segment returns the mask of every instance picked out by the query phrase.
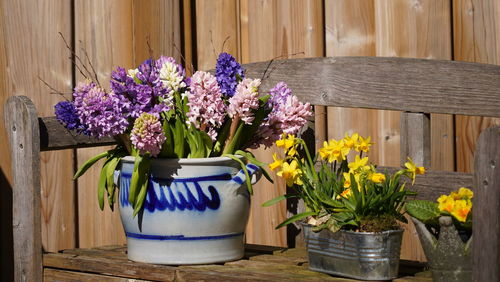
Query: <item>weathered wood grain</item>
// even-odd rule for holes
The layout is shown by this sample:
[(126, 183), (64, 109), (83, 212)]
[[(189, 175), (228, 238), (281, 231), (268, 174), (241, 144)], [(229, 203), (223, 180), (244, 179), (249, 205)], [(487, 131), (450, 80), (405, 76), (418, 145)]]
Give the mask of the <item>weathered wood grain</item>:
[[(260, 1), (244, 0), (240, 2), (241, 52), (241, 62), (246, 63), (264, 60), (323, 56), (323, 18), (316, 16), (323, 13), (321, 1), (314, 0), (300, 1), (290, 1), (268, 0)], [(274, 175), (274, 185), (262, 179), (255, 187), (252, 202), (252, 210), (247, 232), (247, 242), (283, 246), (287, 245), (286, 227), (275, 231), (276, 226), (288, 216), (285, 200), (271, 207), (262, 208), (261, 203), (285, 193), (286, 189), (284, 180)], [(255, 155), (264, 162), (273, 162), (272, 153), (279, 152), (276, 147), (265, 149), (254, 150)], [(262, 78), (262, 74), (253, 74), (249, 72), (246, 77), (255, 78)], [(281, 79), (288, 84), (291, 78)], [(321, 112), (317, 112), (317, 117), (321, 116)], [(295, 226), (295, 232), (301, 227)], [(292, 88), (295, 94), (297, 89)], [(298, 243), (303, 243), (299, 238)], [(261, 93), (265, 93), (263, 88)]]
[(102, 146), (107, 146), (116, 144), (115, 140), (107, 137), (100, 139), (93, 138), (77, 132), (68, 130), (54, 117), (47, 117), (43, 118), (38, 118), (40, 133), (40, 151), (48, 151), (65, 149), (80, 148)]
[[(339, 0), (327, 0), (325, 3), (325, 29), (326, 51), (326, 56), (376, 56), (375, 39), (375, 12), (373, 0), (353, 0), (349, 1)], [(329, 107), (327, 117), (328, 139), (338, 139), (343, 138), (345, 133), (351, 134), (355, 132), (364, 137), (371, 136), (372, 140), (376, 140), (368, 155), (373, 163), (379, 163), (379, 128), (378, 115), (376, 110), (333, 107)]]
[[(264, 92), (270, 88), (279, 81), (286, 81), (300, 99), (315, 105), (350, 107), (433, 113), (458, 114), (483, 116), (500, 117), (500, 94), (497, 90), (500, 86), (500, 67), (494, 65), (449, 61), (402, 58), (350, 57), (335, 57), (331, 58), (318, 58), (292, 59), (284, 61), (274, 61), (270, 66), (261, 87)], [(245, 65), (249, 77), (256, 77), (262, 76), (270, 62), (261, 62)]]
[[(134, 13), (132, 0), (114, 0), (108, 1), (88, 0), (77, 0), (74, 4), (75, 12), (74, 16), (75, 30), (76, 53), (82, 58), (86, 58), (84, 50), (88, 53), (89, 58), (92, 63), (102, 87), (109, 90), (109, 78), (112, 70), (118, 66), (128, 69), (135, 67), (134, 54)], [(100, 211), (96, 196), (97, 186), (102, 162), (98, 162), (77, 180), (78, 220), (78, 231), (79, 247), (87, 247), (111, 244), (121, 244), (125, 243), (125, 238), (118, 212), (112, 212), (106, 203), (104, 211)], [(93, 148), (77, 149), (76, 162), (79, 167), (90, 158), (112, 147)], [(83, 81), (84, 79), (77, 70), (76, 81)], [(142, 34), (140, 39), (142, 43), (146, 35)], [(86, 65), (90, 70), (90, 65), (86, 61)], [(146, 51), (148, 46), (142, 46)]]
[(13, 222), (12, 222), (14, 241), (14, 277), (16, 281), (42, 281), (42, 238), (40, 210), (41, 210), (40, 171), (38, 115), (34, 105), (26, 96), (10, 97), (4, 107), (4, 118), (10, 145), (10, 152), (12, 160), (13, 186)]
[[(71, 62), (66, 55), (66, 48), (60, 37), (59, 32), (67, 38), (71, 38), (71, 3), (67, 1), (28, 0), (19, 2), (13, 1), (1, 1), (0, 27), (3, 31), (3, 36), (0, 43), (5, 51), (5, 68), (0, 69), (7, 91), (0, 93), (2, 103), (8, 96), (17, 95), (24, 95), (30, 98), (36, 106), (40, 115), (45, 116), (53, 114), (55, 104), (64, 99), (56, 94), (40, 81), (40, 78), (59, 91), (64, 92), (69, 92), (71, 88), (72, 76)], [(45, 173), (40, 177), (42, 198), (41, 202), (42, 216), (42, 240), (44, 248), (51, 250), (55, 250), (59, 248), (71, 248), (75, 246), (75, 215), (73, 209), (73, 205), (75, 194), (72, 188), (73, 158), (71, 150), (63, 152), (46, 152), (41, 155), (41, 170)], [(1, 153), (6, 154), (7, 146), (0, 146)]]
[[(61, 270), (57, 269), (45, 268), (43, 275), (43, 281), (91, 281), (100, 282), (98, 281), (121, 282), (128, 282), (131, 280), (127, 278), (114, 277), (112, 276), (87, 273), (77, 272)], [(145, 280), (140, 280), (134, 279), (134, 281), (147, 281)]]
[(400, 163), (403, 167), (408, 160), (408, 157), (412, 159), (416, 165), (429, 168), (431, 163), (431, 146), (430, 121), (430, 117), (428, 114), (403, 112), (401, 113), (400, 146), (401, 149), (400, 154)]
[[(181, 51), (182, 45), (181, 41), (180, 4), (180, 0), (172, 0), (168, 1), (158, 0), (143, 1), (137, 0), (133, 0), (132, 5), (133, 19), (134, 55), (134, 64), (137, 66), (150, 57), (157, 59), (160, 55), (171, 56), (175, 58), (177, 62), (181, 63)], [(152, 54), (150, 54), (149, 46), (151, 48)]]
[(197, 61), (197, 66), (199, 70), (206, 70), (214, 68), (218, 54), (221, 52), (227, 52), (240, 59), (238, 40), (238, 18), (237, 1), (229, 0), (219, 0), (209, 1), (195, 0), (196, 31)]
[(499, 219), (500, 208), (500, 127), (491, 127), (483, 132), (479, 138), (475, 154), (475, 162), (474, 185), (475, 189), (473, 221), (474, 225), (474, 233), (472, 254), (473, 258), (473, 277), (474, 281), (500, 281), (500, 217)]
[[(443, 194), (448, 194), (452, 191), (460, 187), (467, 187), (474, 190), (473, 183), (472, 174), (468, 173), (444, 171), (435, 171), (429, 170), (423, 175), (417, 175), (415, 183), (411, 188), (408, 186), (409, 189), (418, 193), (416, 197), (418, 199), (423, 199), (432, 201), (436, 201), (439, 196)], [(383, 171), (387, 170), (391, 174), (399, 170), (399, 168), (389, 167), (379, 167), (378, 171)], [(404, 179), (403, 181), (409, 182)]]
[[(66, 250), (62, 253), (49, 253), (44, 255), (44, 261), (45, 271), (63, 271), (60, 277), (70, 277), (74, 279), (84, 279), (88, 274), (97, 275), (104, 275), (116, 278), (145, 279), (159, 281), (282, 281), (352, 281), (351, 279), (336, 277), (308, 270), (307, 255), (305, 248), (289, 249), (278, 249), (266, 246), (250, 245), (246, 247), (246, 258), (226, 263), (207, 265), (191, 265), (177, 266), (155, 265), (128, 261), (122, 247), (116, 246), (101, 248)], [(423, 265), (410, 262), (403, 261), (401, 267), (404, 271), (401, 275), (413, 275), (423, 269)], [(78, 273), (84, 274), (78, 277)]]
[[(453, 33), (454, 59), (460, 61), (465, 61), (500, 65), (500, 38), (498, 35), (500, 31), (500, 2), (496, 0), (457, 0), (453, 2)], [(500, 125), (500, 119), (496, 118), (473, 117), (467, 116), (457, 116), (455, 121), (456, 129), (456, 138), (457, 170), (467, 172), (472, 172), (474, 168), (474, 157), (473, 153), (476, 147), (476, 141), (483, 130), (491, 126)]]

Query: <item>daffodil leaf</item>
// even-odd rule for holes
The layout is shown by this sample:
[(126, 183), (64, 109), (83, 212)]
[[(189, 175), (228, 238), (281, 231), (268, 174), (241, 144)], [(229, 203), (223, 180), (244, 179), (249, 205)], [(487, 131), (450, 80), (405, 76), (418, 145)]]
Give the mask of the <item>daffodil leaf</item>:
[(289, 224), (300, 220), (317, 214), (317, 212), (312, 211), (308, 211), (306, 212), (300, 213), (293, 216), (284, 221), (278, 225), (275, 229), (278, 229)]
[(290, 198), (295, 198), (298, 196), (296, 195), (282, 195), (267, 201), (262, 204), (262, 207), (268, 207), (273, 205), (283, 200)]

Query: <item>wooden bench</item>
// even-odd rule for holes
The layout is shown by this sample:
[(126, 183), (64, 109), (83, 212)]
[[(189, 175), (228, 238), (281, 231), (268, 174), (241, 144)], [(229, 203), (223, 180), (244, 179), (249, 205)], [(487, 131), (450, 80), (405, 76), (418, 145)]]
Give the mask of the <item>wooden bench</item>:
[[(401, 157), (403, 163), (408, 155), (419, 165), (430, 166), (430, 113), (500, 117), (500, 66), (461, 62), (395, 58), (353, 57), (296, 59), (248, 64), (244, 66), (248, 77), (263, 77), (262, 91), (266, 91), (279, 81), (286, 81), (300, 100), (309, 102), (313, 105), (391, 110), (401, 111)], [(25, 96), (10, 97), (5, 106), (5, 124), (11, 145), (13, 180), (13, 220), (15, 281), (40, 281), (45, 276), (48, 280), (69, 279), (80, 275), (81, 279), (94, 278), (120, 279), (131, 278), (151, 280), (240, 279), (242, 274), (248, 280), (314, 279), (319, 280), (334, 278), (307, 270), (304, 250), (274, 250), (249, 245), (245, 260), (218, 265), (177, 267), (139, 264), (128, 261), (125, 256), (123, 247), (68, 250), (58, 254), (50, 253), (42, 255), (40, 201), (40, 152), (45, 151), (106, 145), (115, 143), (110, 139), (96, 140), (70, 132), (58, 123), (54, 117), (40, 118), (33, 103)], [(475, 174), (451, 172), (430, 171), (425, 175), (418, 178), (416, 188), (419, 192), (419, 198), (434, 200), (440, 195), (462, 186), (475, 187), (474, 225), (473, 275), (475, 281), (500, 281), (500, 126), (484, 130), (479, 139), (475, 155)]]

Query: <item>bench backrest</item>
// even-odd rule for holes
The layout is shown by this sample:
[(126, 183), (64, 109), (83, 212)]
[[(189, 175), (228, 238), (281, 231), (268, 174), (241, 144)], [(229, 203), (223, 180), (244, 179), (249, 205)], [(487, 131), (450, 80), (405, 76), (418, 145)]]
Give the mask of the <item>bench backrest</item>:
[[(248, 77), (263, 77), (261, 91), (267, 91), (279, 81), (286, 81), (300, 99), (316, 106), (328, 106), (393, 110), (401, 111), (401, 157), (411, 156), (417, 164), (430, 166), (430, 113), (453, 114), (495, 117), (500, 117), (500, 66), (461, 62), (395, 58), (352, 57), (296, 59), (256, 63), (244, 65)], [(5, 106), (5, 123), (11, 145), (13, 180), (13, 201), (14, 263), (16, 280), (38, 280), (42, 272), (40, 201), (40, 151), (108, 145), (115, 143), (112, 139), (94, 140), (67, 130), (52, 117), (39, 118), (33, 103), (26, 97), (10, 97)], [(463, 186), (475, 187), (474, 228), (474, 279), (480, 281), (497, 281), (500, 277), (500, 170), (500, 127), (487, 129), (481, 136), (475, 154), (475, 174), (431, 171), (418, 179), (417, 186), (420, 198), (433, 200), (439, 195)]]

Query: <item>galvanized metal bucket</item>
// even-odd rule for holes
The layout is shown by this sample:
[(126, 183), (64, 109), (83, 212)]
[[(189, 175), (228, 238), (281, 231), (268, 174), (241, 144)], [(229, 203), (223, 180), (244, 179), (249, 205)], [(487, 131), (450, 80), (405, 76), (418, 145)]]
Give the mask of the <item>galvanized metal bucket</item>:
[(309, 269), (330, 274), (365, 280), (389, 280), (397, 277), (399, 268), (400, 252), (403, 230), (384, 231), (379, 233), (369, 232), (356, 232), (340, 230), (334, 233), (328, 230), (323, 230), (317, 233), (313, 232), (310, 225), (304, 224), (303, 227), (308, 253), (309, 263)]

